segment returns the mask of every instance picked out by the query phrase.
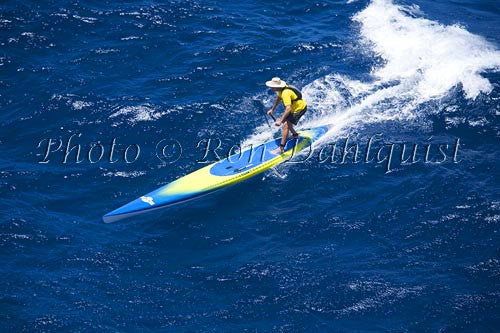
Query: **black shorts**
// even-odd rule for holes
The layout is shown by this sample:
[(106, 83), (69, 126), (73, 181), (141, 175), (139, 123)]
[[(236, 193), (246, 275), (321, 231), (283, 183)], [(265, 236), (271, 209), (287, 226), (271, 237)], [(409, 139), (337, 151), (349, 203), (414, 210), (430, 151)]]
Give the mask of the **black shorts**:
[(293, 124), (296, 125), (301, 117), (304, 115), (307, 110), (307, 105), (304, 109), (296, 113), (292, 113), (291, 111), (285, 120), (285, 121), (289, 121)]

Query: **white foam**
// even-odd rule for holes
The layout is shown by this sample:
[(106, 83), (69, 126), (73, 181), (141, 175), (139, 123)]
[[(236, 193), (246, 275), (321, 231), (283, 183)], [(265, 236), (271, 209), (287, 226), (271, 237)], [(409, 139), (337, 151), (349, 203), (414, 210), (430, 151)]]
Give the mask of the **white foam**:
[(130, 172), (118, 171), (112, 172), (111, 171), (103, 173), (103, 176), (112, 177), (116, 177), (133, 178), (145, 175), (147, 173), (144, 171), (134, 171)]
[(128, 36), (126, 37), (122, 37), (121, 40), (126, 41), (124, 40), (129, 40), (142, 39), (141, 37), (135, 36)]
[(95, 23), (97, 20), (96, 18), (90, 17), (82, 17), (77, 15), (73, 15), (73, 18), (77, 19), (83, 22), (91, 24)]
[(89, 107), (93, 105), (93, 103), (89, 102), (82, 101), (76, 100), (77, 101), (73, 101), (71, 105), (76, 110), (80, 110), (84, 108)]
[(368, 7), (353, 17), (354, 21), (361, 23), (361, 35), (371, 46), (373, 51), (385, 61), (384, 66), (374, 69), (373, 73), (375, 77), (382, 81), (399, 80), (412, 82), (411, 87), (417, 98), (421, 101), (442, 97), (452, 88), (461, 83), (467, 98), (475, 98), (482, 92), (489, 93), (492, 89), (491, 83), (479, 74), (488, 69), (500, 70), (500, 53), (491, 44), (481, 37), (470, 33), (464, 28), (457, 25), (446, 26), (430, 20), (413, 16), (421, 13), (418, 6), (407, 7), (395, 5), (389, 0), (374, 0)]
[[(302, 90), (310, 110), (301, 121), (299, 128), (304, 128), (326, 124), (335, 124), (325, 139), (351, 131), (360, 125), (391, 120), (400, 121), (410, 121), (420, 119), (426, 112), (431, 113), (438, 110), (425, 109), (425, 103), (439, 100), (461, 87), (466, 99), (475, 99), (481, 94), (489, 94), (493, 88), (491, 82), (482, 75), (486, 71), (500, 71), (500, 53), (496, 47), (482, 37), (469, 32), (463, 27), (455, 24), (447, 26), (425, 18), (417, 5), (408, 6), (396, 5), (390, 0), (373, 0), (366, 8), (352, 17), (353, 21), (359, 24), (359, 33), (361, 37), (360, 48), (365, 55), (379, 58), (371, 72), (371, 80), (364, 82), (353, 79), (348, 76), (333, 73), (320, 78), (305, 86)], [(253, 141), (267, 125), (258, 128), (246, 141)]]
[[(152, 105), (148, 104), (133, 106), (128, 106), (122, 107), (108, 117), (115, 118), (125, 116), (126, 120), (131, 124), (134, 124), (141, 121), (150, 121), (157, 120), (169, 112), (167, 111), (159, 111), (155, 109)], [(116, 123), (112, 125), (115, 126), (121, 123)]]

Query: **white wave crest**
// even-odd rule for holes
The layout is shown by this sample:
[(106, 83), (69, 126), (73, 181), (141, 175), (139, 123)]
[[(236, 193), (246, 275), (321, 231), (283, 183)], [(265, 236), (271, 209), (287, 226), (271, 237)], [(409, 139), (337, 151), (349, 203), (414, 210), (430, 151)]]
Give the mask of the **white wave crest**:
[(458, 25), (446, 26), (424, 18), (414, 17), (407, 12), (419, 13), (417, 6), (409, 7), (399, 6), (388, 0), (374, 0), (367, 8), (355, 15), (353, 19), (361, 24), (361, 35), (371, 46), (373, 51), (385, 61), (384, 66), (374, 69), (373, 74), (380, 81), (400, 80), (411, 83), (411, 87), (417, 98), (423, 101), (444, 95), (453, 87), (461, 83), (467, 98), (475, 98), (482, 92), (489, 93), (492, 89), (491, 83), (485, 78), (480, 73), (488, 69), (500, 70), (500, 54), (493, 45), (480, 36), (474, 35)]
[(316, 126), (331, 122), (336, 125), (329, 135), (338, 135), (361, 124), (391, 120), (404, 121), (422, 117), (420, 105), (432, 101), (438, 101), (458, 88), (463, 90), (465, 98), (474, 99), (481, 94), (489, 94), (494, 86), (483, 75), (486, 71), (500, 71), (500, 53), (495, 46), (480, 36), (475, 35), (458, 25), (447, 26), (422, 17), (423, 13), (417, 5), (403, 6), (394, 4), (391, 0), (374, 0), (364, 9), (351, 18), (359, 24), (359, 32), (361, 36), (361, 45), (366, 54), (375, 56), (381, 59), (372, 69), (371, 74), (372, 79), (365, 82), (355, 80), (345, 75), (333, 74), (327, 75), (312, 82), (303, 88), (303, 93), (310, 108), (314, 114), (306, 115), (300, 127)]

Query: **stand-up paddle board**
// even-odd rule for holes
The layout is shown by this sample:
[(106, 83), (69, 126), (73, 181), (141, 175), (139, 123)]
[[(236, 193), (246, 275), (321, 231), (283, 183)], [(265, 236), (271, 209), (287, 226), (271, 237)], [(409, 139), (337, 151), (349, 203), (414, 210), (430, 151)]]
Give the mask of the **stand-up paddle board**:
[(255, 147), (251, 147), (238, 153), (204, 167), (163, 186), (103, 216), (103, 221), (108, 223), (120, 220), (124, 218), (190, 200), (239, 182), (256, 175), (288, 159), (293, 155), (309, 146), (328, 131), (329, 126), (322, 126), (300, 131), (298, 131), (299, 135), (298, 139), (292, 138), (287, 139), (283, 154), (274, 154), (270, 152), (280, 145), (280, 138), (267, 142)]

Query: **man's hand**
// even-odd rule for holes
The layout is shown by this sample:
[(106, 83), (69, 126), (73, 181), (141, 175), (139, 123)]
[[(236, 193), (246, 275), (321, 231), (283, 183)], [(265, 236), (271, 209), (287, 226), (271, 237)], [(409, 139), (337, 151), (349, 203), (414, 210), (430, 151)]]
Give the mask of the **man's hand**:
[(278, 119), (275, 123), (276, 126), (280, 126), (282, 123), (281, 119)]
[(273, 114), (274, 110), (273, 109), (269, 109), (267, 112), (267, 114), (271, 116)]

